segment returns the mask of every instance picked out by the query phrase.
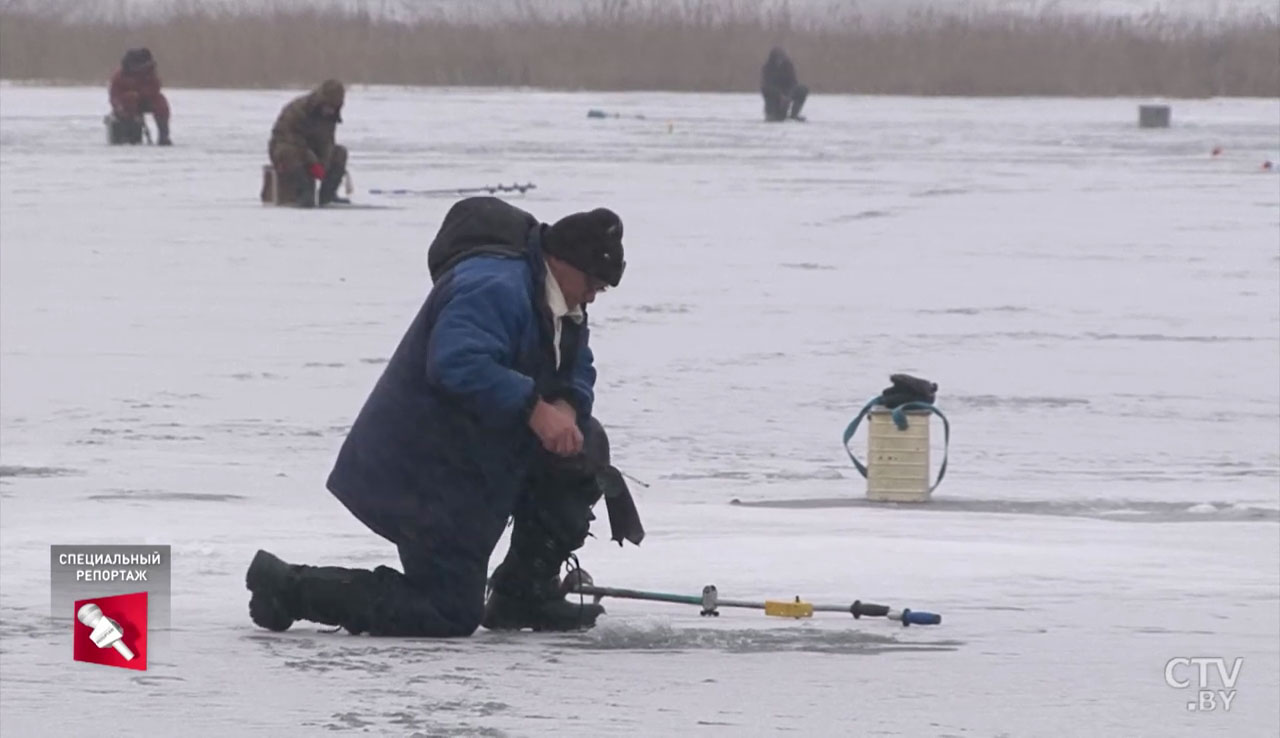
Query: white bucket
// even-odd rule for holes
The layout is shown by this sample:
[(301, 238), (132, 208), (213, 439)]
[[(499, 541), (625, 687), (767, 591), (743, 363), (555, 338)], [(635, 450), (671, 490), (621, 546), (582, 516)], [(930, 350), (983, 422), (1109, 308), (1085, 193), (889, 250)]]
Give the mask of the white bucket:
[(867, 498), (874, 501), (905, 502), (924, 502), (930, 499), (930, 419), (932, 413), (927, 410), (906, 410), (907, 428), (900, 431), (893, 421), (891, 409), (876, 406), (868, 414)]

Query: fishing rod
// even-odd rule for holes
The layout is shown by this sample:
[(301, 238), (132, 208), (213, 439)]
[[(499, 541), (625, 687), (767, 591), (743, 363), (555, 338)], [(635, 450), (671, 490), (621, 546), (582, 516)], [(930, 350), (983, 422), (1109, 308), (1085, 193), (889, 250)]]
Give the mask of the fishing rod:
[(741, 119), (706, 116), (672, 115), (655, 115), (649, 116), (638, 113), (627, 113), (597, 109), (588, 109), (586, 117), (590, 119), (601, 119), (634, 120), (670, 123), (741, 123)]
[(758, 601), (720, 598), (717, 587), (709, 584), (703, 588), (701, 596), (696, 596), (595, 586), (588, 575), (584, 573), (575, 578), (572, 574), (566, 578), (563, 587), (567, 594), (577, 594), (594, 597), (595, 603), (606, 597), (695, 605), (701, 607), (700, 615), (706, 617), (718, 617), (720, 607), (730, 607), (763, 610), (766, 616), (800, 618), (812, 617), (815, 612), (829, 612), (850, 613), (856, 620), (865, 617), (882, 617), (904, 625), (936, 625), (941, 623), (941, 615), (907, 608), (899, 610), (883, 605), (856, 600), (850, 605), (819, 604), (802, 601), (798, 596), (793, 601), (771, 600)]
[(474, 187), (445, 188), (433, 189), (411, 189), (407, 188), (393, 189), (370, 189), (368, 194), (400, 196), (406, 195), (415, 196), (445, 196), (479, 194), (483, 193), (490, 194), (514, 192), (522, 194), (537, 187), (534, 183), (529, 182), (524, 184), (514, 183), (510, 185), (499, 184)]
[(645, 116), (641, 114), (625, 114), (614, 112), (608, 112), (598, 109), (589, 109), (587, 113), (587, 117), (593, 119), (603, 119), (607, 118), (620, 119), (624, 118), (629, 119), (646, 120)]

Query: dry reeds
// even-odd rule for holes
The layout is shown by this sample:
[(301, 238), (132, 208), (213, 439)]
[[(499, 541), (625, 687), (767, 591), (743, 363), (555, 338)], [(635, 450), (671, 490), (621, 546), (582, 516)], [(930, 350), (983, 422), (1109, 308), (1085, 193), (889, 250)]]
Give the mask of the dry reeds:
[(0, 78), (100, 84), (128, 46), (147, 45), (157, 55), (165, 84), (200, 87), (297, 87), (332, 75), (350, 83), (421, 85), (531, 86), (553, 89), (735, 91), (758, 90), (760, 66), (771, 45), (783, 45), (795, 61), (802, 81), (821, 92), (927, 95), (1206, 96), (1280, 96), (1280, 25), (1274, 17), (1260, 16), (1215, 23), (1158, 17), (1116, 18), (988, 13), (957, 15), (918, 13), (871, 19), (852, 14), (797, 18), (783, 4), (766, 6), (694, 0), (679, 3), (629, 5), (625, 0), (607, 0), (573, 14), (549, 14), (510, 4), (502, 15), (405, 15), (389, 4), (380, 10), (282, 6), (235, 12), (195, 5), (148, 18), (92, 17), (49, 9), (54, 0), (32, 5), (9, 4), (0, 9)]

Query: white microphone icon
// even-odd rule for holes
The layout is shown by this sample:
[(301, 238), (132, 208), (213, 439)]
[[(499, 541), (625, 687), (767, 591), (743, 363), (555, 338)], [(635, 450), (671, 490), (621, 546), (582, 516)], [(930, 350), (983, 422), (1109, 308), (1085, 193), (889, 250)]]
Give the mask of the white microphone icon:
[(88, 602), (77, 611), (77, 619), (85, 625), (93, 629), (90, 638), (98, 648), (114, 647), (126, 660), (134, 659), (134, 654), (123, 642), (123, 630), (117, 622), (105, 616), (98, 605)]

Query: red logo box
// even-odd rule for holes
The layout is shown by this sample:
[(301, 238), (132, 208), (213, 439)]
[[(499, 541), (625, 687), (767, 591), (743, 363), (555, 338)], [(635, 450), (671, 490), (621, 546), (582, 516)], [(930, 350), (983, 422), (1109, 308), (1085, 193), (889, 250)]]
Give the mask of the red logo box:
[(75, 661), (146, 671), (147, 619), (147, 592), (116, 595), (75, 601), (73, 615), (73, 657)]

